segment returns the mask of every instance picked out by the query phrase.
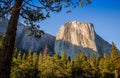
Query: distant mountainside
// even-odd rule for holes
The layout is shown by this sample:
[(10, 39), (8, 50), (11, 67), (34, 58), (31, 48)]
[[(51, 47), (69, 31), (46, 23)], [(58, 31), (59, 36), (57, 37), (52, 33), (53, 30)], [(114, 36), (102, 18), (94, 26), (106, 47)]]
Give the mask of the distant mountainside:
[(98, 55), (96, 54), (104, 55), (102, 54), (106, 53), (110, 54), (111, 50), (111, 46), (107, 41), (103, 40), (100, 36), (95, 33), (94, 28), (92, 23), (85, 23), (77, 21), (71, 21), (73, 22), (68, 22), (63, 25), (58, 32), (56, 37), (55, 46), (55, 52), (58, 52), (60, 56), (61, 55), (62, 55), (63, 52), (66, 52), (67, 56), (69, 56), (73, 59), (74, 58), (76, 53), (78, 53), (78, 54), (82, 51), (86, 52), (85, 53), (85, 55), (90, 55), (88, 54), (92, 55), (93, 54)]
[[(52, 54), (54, 53), (54, 47), (55, 37), (47, 33), (44, 34), (41, 38), (39, 37), (29, 36), (30, 30), (28, 30), (28, 26), (23, 25), (25, 24), (19, 23), (18, 22), (17, 30), (16, 45), (16, 46), (18, 49), (24, 51), (22, 50), (27, 51), (33, 51), (38, 53), (43, 51), (46, 45), (47, 45), (49, 50), (48, 49), (49, 52), (47, 53)], [(8, 22), (9, 20), (4, 17), (0, 19), (0, 34), (2, 35), (6, 33), (7, 29)]]
[(0, 18), (0, 35), (5, 34), (7, 29), (8, 22), (9, 20), (4, 17), (2, 18)]
[[(43, 51), (46, 45), (47, 45), (49, 50), (48, 51), (49, 54), (53, 54), (54, 52), (58, 52), (60, 56), (64, 52), (66, 52), (67, 56), (70, 56), (73, 60), (74, 58), (76, 53), (81, 53), (79, 52), (84, 51), (85, 53), (85, 55), (90, 55), (95, 54), (95, 55), (99, 54), (103, 56), (104, 53), (106, 53), (110, 54), (111, 50), (111, 44), (110, 44), (95, 33), (94, 27), (92, 23), (85, 23), (77, 21), (71, 21), (66, 23), (61, 27), (56, 36), (56, 40), (55, 37), (47, 33), (46, 33), (40, 38), (41, 37), (28, 36), (28, 35), (30, 32), (30, 30), (28, 30), (28, 26), (23, 25), (25, 24), (19, 23), (18, 24), (17, 29), (16, 46), (19, 50), (24, 51), (22, 50), (29, 51), (33, 51), (38, 53)], [(0, 34), (5, 34), (7, 29), (8, 19), (4, 18), (1, 18), (0, 21)]]

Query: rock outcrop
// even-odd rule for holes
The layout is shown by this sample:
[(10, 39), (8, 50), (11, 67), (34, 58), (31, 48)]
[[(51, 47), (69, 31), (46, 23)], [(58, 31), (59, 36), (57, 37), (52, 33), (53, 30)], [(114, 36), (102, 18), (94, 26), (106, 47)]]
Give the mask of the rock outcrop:
[(84, 51), (85, 53), (85, 55), (91, 54), (89, 55), (93, 54), (98, 55), (96, 54), (104, 55), (102, 54), (106, 52), (109, 53), (111, 52), (111, 45), (107, 42), (104, 40), (99, 36), (95, 33), (93, 24), (91, 23), (85, 23), (76, 21), (72, 21), (72, 22), (65, 23), (60, 29), (57, 34), (55, 44), (55, 52), (58, 52), (60, 56), (61, 55), (62, 55), (63, 52), (66, 52), (67, 56), (70, 56), (73, 60), (74, 58), (76, 53), (81, 53), (79, 52)]
[[(46, 45), (48, 46), (49, 52), (47, 53), (52, 54), (54, 53), (54, 47), (55, 37), (51, 35), (46, 33), (40, 37), (29, 36), (30, 30), (28, 30), (28, 26), (23, 25), (25, 24), (19, 23), (18, 22), (17, 31), (16, 42), (16, 46), (19, 50), (26, 51), (32, 51), (33, 53), (33, 51), (38, 53), (43, 51)], [(7, 29), (8, 22), (9, 20), (4, 17), (2, 18), (0, 18), (0, 35), (2, 35), (6, 33)]]

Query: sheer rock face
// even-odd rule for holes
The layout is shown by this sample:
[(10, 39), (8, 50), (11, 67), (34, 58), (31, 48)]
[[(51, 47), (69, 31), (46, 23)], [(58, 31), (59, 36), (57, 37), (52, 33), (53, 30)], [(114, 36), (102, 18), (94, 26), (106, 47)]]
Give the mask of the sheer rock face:
[[(28, 30), (28, 26), (23, 25), (25, 24), (19, 23), (18, 22), (17, 31), (16, 42), (16, 46), (19, 50), (32, 51), (37, 52), (38, 53), (43, 51), (46, 45), (48, 46), (49, 52), (47, 53), (52, 54), (54, 53), (54, 47), (55, 37), (51, 35), (46, 33), (40, 38), (41, 37), (28, 36), (30, 32), (30, 30)], [(0, 35), (1, 35), (5, 34), (7, 30), (8, 22), (9, 20), (4, 17), (2, 18), (0, 18)]]
[(42, 35), (41, 39), (40, 37), (28, 36), (28, 35), (30, 32), (30, 30), (28, 30), (28, 27), (25, 27), (20, 35), (21, 36), (16, 37), (18, 38), (16, 42), (18, 49), (22, 50), (26, 50), (29, 51), (27, 50), (38, 52), (36, 53), (43, 52), (44, 49), (47, 44), (49, 51), (48, 53), (51, 55), (54, 53), (54, 47), (55, 37), (51, 35), (46, 33), (43, 35)]
[(3, 18), (0, 18), (0, 35), (5, 34), (7, 29), (8, 22), (8, 18), (7, 20), (4, 16)]
[(91, 54), (89, 55), (93, 54), (97, 55), (98, 54), (103, 55), (104, 52), (110, 53), (111, 49), (111, 45), (107, 42), (105, 41), (95, 33), (94, 29), (93, 24), (89, 23), (84, 23), (76, 21), (72, 21), (72, 22), (65, 23), (60, 29), (57, 34), (55, 44), (55, 52), (58, 52), (61, 56), (62, 54), (62, 52), (66, 52), (67, 56), (69, 56), (73, 59), (74, 58), (76, 53), (81, 53), (79, 52), (84, 51), (85, 53), (85, 55)]

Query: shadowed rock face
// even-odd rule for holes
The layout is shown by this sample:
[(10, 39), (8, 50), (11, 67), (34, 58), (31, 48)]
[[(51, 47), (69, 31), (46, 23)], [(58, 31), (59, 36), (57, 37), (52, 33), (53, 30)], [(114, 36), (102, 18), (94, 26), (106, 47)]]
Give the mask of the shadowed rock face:
[(28, 50), (37, 52), (38, 53), (43, 51), (46, 45), (47, 45), (50, 52), (48, 53), (53, 54), (54, 52), (54, 47), (55, 37), (51, 35), (46, 33), (43, 35), (42, 35), (41, 39), (40, 37), (28, 36), (28, 35), (30, 31), (29, 29), (28, 31), (28, 27), (25, 27), (19, 36), (17, 36), (16, 45), (18, 48), (18, 49), (23, 50), (27, 50), (28, 52)]
[[(49, 50), (49, 54), (53, 54), (54, 52), (54, 47), (55, 37), (51, 35), (46, 33), (40, 38), (41, 37), (28, 36), (28, 35), (30, 32), (30, 30), (28, 30), (28, 26), (23, 25), (22, 23), (18, 23), (17, 30), (16, 42), (16, 46), (19, 50), (32, 51), (37, 52), (38, 53), (43, 51), (46, 45), (47, 45)], [(0, 34), (2, 34), (2, 35), (6, 33), (7, 29), (8, 22), (9, 20), (3, 17), (4, 18), (0, 18)]]
[(7, 20), (4, 16), (3, 18), (0, 18), (0, 35), (5, 34), (7, 29), (8, 22), (8, 18)]
[(82, 51), (86, 52), (85, 53), (85, 55), (91, 54), (89, 55), (93, 54), (97, 55), (98, 54), (103, 55), (103, 53), (108, 52), (106, 53), (110, 53), (111, 49), (111, 45), (96, 34), (94, 30), (93, 24), (89, 23), (84, 23), (76, 21), (72, 21), (72, 22), (65, 23), (60, 29), (57, 34), (55, 44), (55, 52), (58, 52), (61, 56), (62, 54), (62, 52), (66, 52), (67, 56), (69, 56), (73, 59), (77, 51), (79, 54)]

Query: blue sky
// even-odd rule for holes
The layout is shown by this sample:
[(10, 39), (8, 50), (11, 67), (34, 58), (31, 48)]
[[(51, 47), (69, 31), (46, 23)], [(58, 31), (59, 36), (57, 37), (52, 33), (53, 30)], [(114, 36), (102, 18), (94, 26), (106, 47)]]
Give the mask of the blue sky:
[(66, 22), (76, 20), (83, 22), (90, 22), (94, 24), (95, 32), (102, 37), (102, 38), (110, 43), (113, 41), (120, 50), (120, 33), (119, 35), (120, 31), (120, 0), (91, 0), (92, 2), (93, 3), (88, 6), (80, 7), (75, 8), (77, 9), (73, 9), (71, 13), (66, 14), (65, 11), (66, 10), (63, 10), (59, 13), (52, 13), (50, 18), (45, 20), (40, 23), (41, 29), (42, 29), (46, 32), (51, 34), (55, 36), (59, 29), (60, 29), (61, 25), (62, 25)]

